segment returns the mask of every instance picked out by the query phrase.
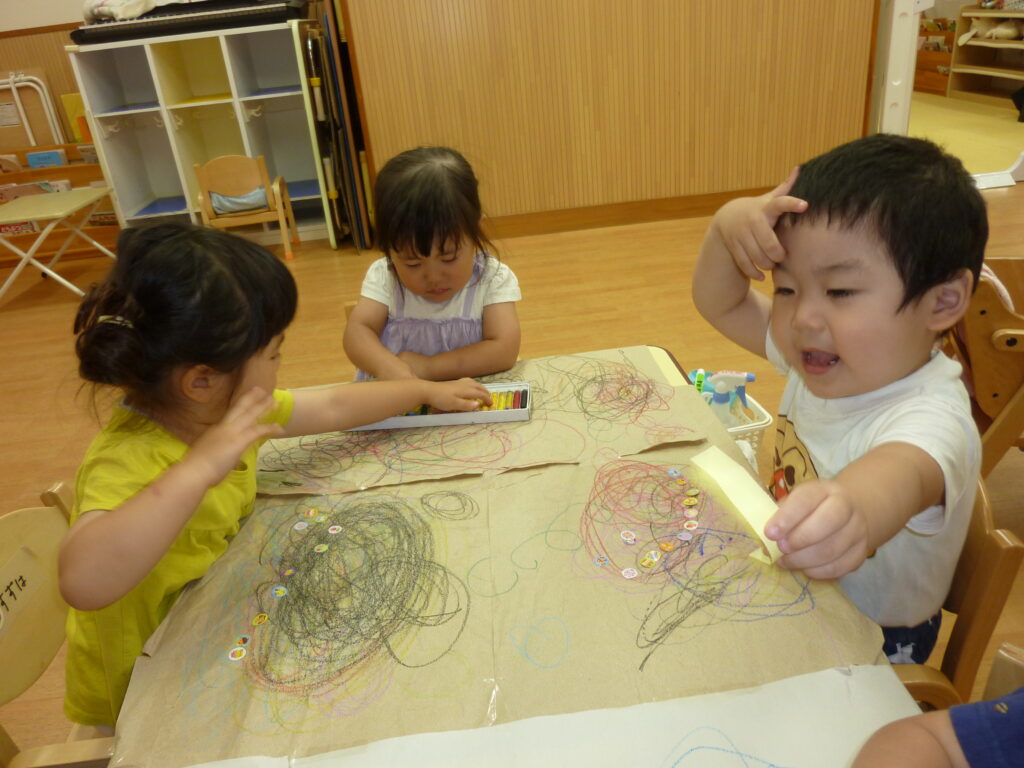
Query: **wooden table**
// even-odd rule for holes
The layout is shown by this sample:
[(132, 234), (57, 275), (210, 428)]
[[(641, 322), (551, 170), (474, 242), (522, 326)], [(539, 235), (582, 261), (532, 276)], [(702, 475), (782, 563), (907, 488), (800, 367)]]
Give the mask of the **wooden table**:
[[(116, 258), (115, 254), (84, 232), (69, 219), (77, 213), (88, 207), (84, 220), (88, 219), (111, 190), (107, 187), (90, 187), (66, 191), (24, 196), (0, 206), (0, 224), (10, 224), (24, 221), (45, 222), (29, 249), (23, 251), (8, 241), (4, 235), (0, 233), (0, 244), (12, 251), (21, 259), (0, 289), (0, 299), (27, 264), (31, 264), (76, 294), (83, 295), (83, 291), (55, 272), (53, 268), (75, 237), (81, 238), (111, 258)], [(44, 264), (33, 257), (49, 235), (59, 224), (71, 230), (64, 242), (49, 262)]]
[(181, 766), (230, 758), (316, 755), (390, 739), (500, 725), (516, 731), (526, 718), (624, 710), (769, 683), (824, 670), (880, 663), (881, 632), (833, 585), (752, 560), (760, 545), (755, 533), (690, 461), (711, 444), (744, 461), (729, 436), (662, 349), (633, 347), (522, 362), (500, 379), (531, 382), (534, 413), (528, 422), (397, 431), (356, 432), (277, 441), (263, 447), (257, 508), (223, 558), (180, 598), (136, 665), (118, 729), (118, 765)]

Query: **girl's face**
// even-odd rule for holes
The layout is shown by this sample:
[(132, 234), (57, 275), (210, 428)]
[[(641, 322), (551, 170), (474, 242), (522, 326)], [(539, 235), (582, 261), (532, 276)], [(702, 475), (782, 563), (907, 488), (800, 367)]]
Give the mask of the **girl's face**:
[(260, 387), (267, 394), (273, 392), (277, 385), (277, 376), (281, 361), (281, 348), (284, 338), (284, 334), (279, 334), (272, 339), (269, 344), (248, 360), (243, 368), (241, 377), (237, 385), (234, 389), (233, 399), (241, 396), (256, 386)]
[(428, 256), (421, 255), (410, 245), (399, 251), (390, 253), (390, 259), (403, 286), (416, 295), (436, 303), (443, 303), (458, 293), (468, 282), (472, 274), (476, 249), (474, 243), (463, 236), (458, 245), (447, 243), (442, 250), (436, 239)]

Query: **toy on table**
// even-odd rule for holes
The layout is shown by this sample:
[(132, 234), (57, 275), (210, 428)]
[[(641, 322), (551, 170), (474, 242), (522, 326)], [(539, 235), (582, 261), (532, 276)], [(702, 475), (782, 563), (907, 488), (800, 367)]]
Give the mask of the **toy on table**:
[(503, 382), (485, 385), (492, 395), (492, 406), (482, 406), (478, 410), (463, 412), (430, 412), (427, 406), (406, 414), (392, 417), (367, 425), (356, 427), (349, 431), (411, 428), (416, 427), (458, 425), (499, 422), (524, 421), (530, 418), (532, 399), (530, 392), (530, 384), (526, 382)]

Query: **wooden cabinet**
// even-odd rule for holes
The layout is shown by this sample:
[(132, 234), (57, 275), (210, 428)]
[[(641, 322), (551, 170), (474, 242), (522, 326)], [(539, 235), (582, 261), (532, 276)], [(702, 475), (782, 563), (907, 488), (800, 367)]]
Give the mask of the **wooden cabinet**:
[(952, 47), (955, 43), (954, 19), (935, 18), (933, 19), (922, 19), (919, 31), (919, 46), (916, 57), (914, 84), (914, 91), (930, 93), (944, 96), (947, 92), (952, 53)]
[[(303, 54), (309, 21), (292, 21), (286, 23), (99, 44), (67, 47), (104, 172), (114, 190), (115, 207), (121, 226), (132, 226), (170, 217), (200, 222), (194, 166), (223, 154), (264, 155), (271, 177), (284, 177), (304, 238), (326, 237), (334, 247), (336, 226), (329, 206)], [(272, 244), (278, 235), (270, 231), (253, 233), (256, 239)]]
[[(954, 45), (948, 93), (950, 97), (962, 98), (1014, 109), (1010, 94), (1024, 86), (1024, 40), (987, 39), (977, 35), (962, 45)], [(1014, 19), (1024, 22), (1024, 10), (986, 9), (975, 6), (964, 6), (960, 12), (956, 32), (958, 38), (970, 30), (973, 18)]]

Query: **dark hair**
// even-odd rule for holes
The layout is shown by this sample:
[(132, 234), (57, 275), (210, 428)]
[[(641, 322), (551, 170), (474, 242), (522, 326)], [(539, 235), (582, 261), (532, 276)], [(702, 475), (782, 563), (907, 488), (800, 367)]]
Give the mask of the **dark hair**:
[(374, 189), (377, 246), (387, 255), (411, 245), (415, 252), (424, 256), (430, 255), (435, 238), (441, 247), (459, 243), (464, 236), (474, 243), (478, 251), (494, 250), (493, 245), (481, 229), (482, 210), (478, 192), (478, 181), (468, 161), (456, 150), (445, 147), (419, 147), (401, 153), (387, 161), (377, 176)]
[(923, 296), (929, 289), (952, 279), (963, 269), (970, 270), (976, 287), (989, 233), (984, 201), (961, 161), (928, 140), (888, 134), (877, 134), (846, 143), (803, 164), (790, 194), (808, 202), (807, 212), (785, 216), (788, 226), (820, 220), (849, 228), (861, 224), (871, 227), (884, 245), (905, 287), (901, 310)]
[(297, 289), (292, 275), (274, 255), (261, 246), (227, 233), (186, 224), (169, 223), (122, 230), (117, 242), (117, 262), (102, 282), (92, 286), (80, 305), (74, 325), (80, 376), (87, 381), (122, 388), (133, 403), (157, 409), (169, 406), (169, 394), (165, 386), (168, 376), (177, 366), (203, 364), (223, 373), (234, 373), (292, 322), (297, 304)]

